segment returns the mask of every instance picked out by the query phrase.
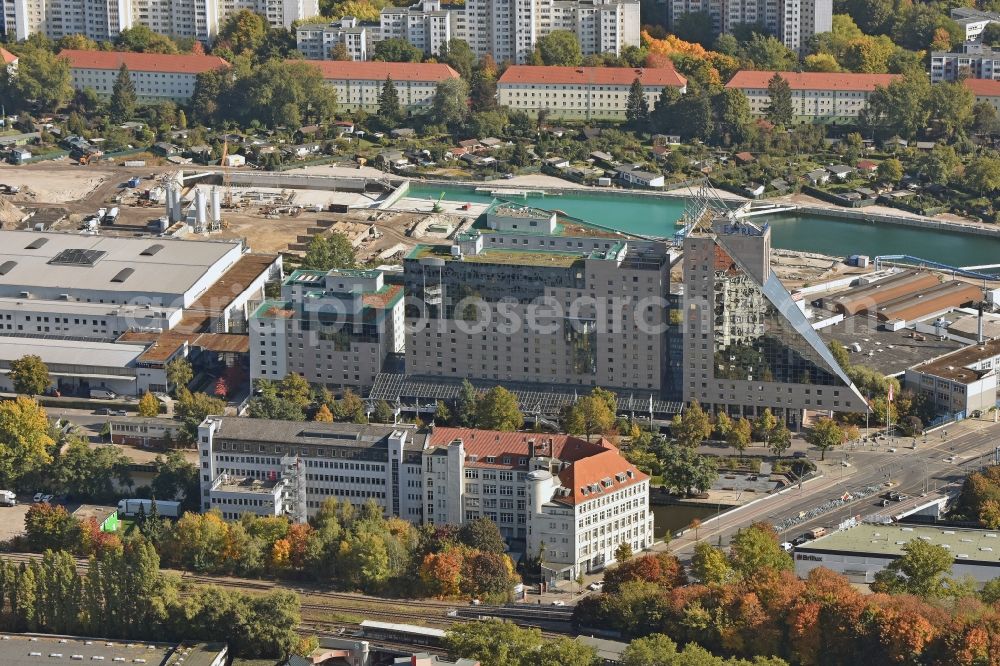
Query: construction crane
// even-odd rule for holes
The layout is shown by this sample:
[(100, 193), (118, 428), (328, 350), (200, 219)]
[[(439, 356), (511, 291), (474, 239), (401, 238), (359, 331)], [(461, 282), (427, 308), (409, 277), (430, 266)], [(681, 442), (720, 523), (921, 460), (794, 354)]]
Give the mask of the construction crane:
[(231, 188), (231, 181), (228, 164), (228, 136), (225, 139), (220, 163), (222, 167), (223, 183), (224, 191), (223, 206), (228, 209), (233, 208), (233, 200)]

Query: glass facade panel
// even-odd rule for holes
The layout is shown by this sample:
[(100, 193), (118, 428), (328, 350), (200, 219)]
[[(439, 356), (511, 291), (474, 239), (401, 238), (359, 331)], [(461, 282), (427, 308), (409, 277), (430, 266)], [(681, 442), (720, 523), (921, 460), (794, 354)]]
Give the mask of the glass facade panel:
[[(713, 322), (715, 377), (721, 379), (824, 385), (840, 385), (845, 384), (830, 368), (819, 352), (810, 344), (768, 297), (761, 286), (722, 248), (718, 247), (715, 253), (713, 307)], [(785, 307), (798, 308), (789, 298)]]

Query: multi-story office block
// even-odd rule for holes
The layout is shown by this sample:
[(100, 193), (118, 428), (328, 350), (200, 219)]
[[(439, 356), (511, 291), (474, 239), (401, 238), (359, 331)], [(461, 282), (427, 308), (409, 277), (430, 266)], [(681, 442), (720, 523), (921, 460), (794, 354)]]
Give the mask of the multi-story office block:
[[(867, 106), (868, 98), (877, 86), (887, 86), (900, 75), (889, 74), (821, 73), (805, 72), (777, 72), (791, 86), (794, 109), (794, 122), (839, 124), (856, 122), (859, 115)], [(756, 117), (765, 115), (770, 104), (768, 84), (776, 72), (741, 70), (727, 83), (725, 87), (742, 90), (748, 98), (751, 111)]]
[(230, 66), (227, 62), (218, 56), (198, 55), (172, 55), (95, 51), (63, 50), (58, 56), (69, 61), (73, 87), (78, 90), (90, 88), (103, 96), (111, 96), (122, 63), (128, 68), (138, 98), (146, 100), (171, 100), (181, 102), (187, 101), (194, 92), (196, 78), (199, 73)]
[(1000, 50), (975, 42), (967, 42), (960, 46), (958, 52), (933, 52), (931, 56), (931, 82), (954, 81), (965, 78), (1000, 80)]
[(384, 7), (380, 13), (379, 40), (394, 38), (404, 39), (420, 49), (427, 55), (439, 55), (452, 37), (452, 27), (453, 17), (459, 10), (442, 9), (440, 0), (424, 0), (410, 7)]
[(867, 404), (770, 267), (770, 227), (722, 218), (709, 227), (695, 228), (684, 241), (683, 358), (683, 396), (686, 401), (698, 400), (711, 411), (724, 411), (735, 417), (757, 415), (767, 408), (793, 428), (800, 427), (804, 410), (832, 413), (866, 411)]
[(411, 426), (358, 425), (354, 424), (278, 421), (210, 416), (200, 425), (198, 443), (201, 465), (201, 505), (204, 510), (218, 508), (226, 518), (235, 519), (242, 513), (265, 515), (286, 515), (300, 521), (313, 514), (330, 497), (360, 506), (370, 501), (377, 503), (386, 514), (419, 523), (424, 500), (422, 462), (425, 437)]
[(653, 108), (665, 87), (673, 87), (684, 93), (688, 81), (671, 67), (638, 69), (603, 67), (556, 67), (517, 65), (508, 67), (498, 81), (498, 96), (500, 105), (534, 114), (544, 110), (554, 118), (624, 119), (630, 87), (637, 78), (642, 83), (648, 107)]
[(546, 222), (525, 218), (504, 228), (460, 235), (457, 246), (418, 246), (404, 261), (404, 280), (408, 297), (421, 302), (407, 306), (406, 368), (408, 374), (456, 378), (470, 378), (590, 387), (661, 390), (666, 372), (666, 306), (669, 276), (669, 255), (665, 243), (625, 240), (615, 237), (556, 236), (539, 234), (536, 228)]
[(637, 552), (653, 544), (653, 519), (648, 506), (648, 477), (623, 458), (607, 441), (588, 442), (571, 436), (500, 432), (450, 428), (433, 428), (429, 436), (423, 464), (426, 522), (459, 524), (485, 516), (495, 522), (508, 542), (523, 542), (526, 553), (537, 554), (544, 547), (545, 567), (553, 571), (553, 577), (568, 580), (615, 562), (614, 552), (620, 543), (627, 543)]
[(325, 81), (336, 90), (338, 107), (347, 110), (359, 109), (371, 112), (378, 110), (378, 99), (387, 78), (391, 78), (397, 90), (401, 105), (408, 110), (418, 110), (430, 108), (438, 83), (451, 78), (459, 78), (459, 74), (448, 65), (437, 63), (343, 62), (312, 60), (306, 61), (319, 68)]
[(355, 17), (345, 17), (336, 22), (325, 24), (302, 24), (296, 30), (296, 46), (306, 59), (317, 60), (333, 60), (332, 54), (337, 45), (342, 45), (351, 61), (364, 61), (368, 59), (368, 44), (373, 38), (372, 33), (378, 33), (377, 26), (363, 26)]
[(402, 353), (404, 344), (402, 286), (384, 284), (382, 272), (373, 270), (332, 270), (328, 272), (296, 270), (282, 282), (282, 301), (264, 301), (251, 316), (251, 379), (279, 380), (289, 373), (299, 373), (312, 383), (334, 388), (353, 387), (370, 387), (389, 354)]

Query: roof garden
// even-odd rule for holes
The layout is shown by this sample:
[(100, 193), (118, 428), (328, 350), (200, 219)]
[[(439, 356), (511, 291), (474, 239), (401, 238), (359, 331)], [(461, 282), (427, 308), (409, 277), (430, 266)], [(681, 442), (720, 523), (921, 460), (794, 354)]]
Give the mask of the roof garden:
[(295, 311), (291, 302), (274, 300), (264, 300), (251, 316), (252, 318), (271, 319), (288, 319), (295, 317)]
[(545, 250), (519, 249), (502, 249), (488, 248), (476, 255), (463, 255), (459, 257), (451, 255), (451, 245), (417, 245), (406, 258), (411, 259), (420, 259), (433, 257), (448, 261), (460, 261), (466, 263), (505, 264), (514, 265), (537, 266), (569, 267), (582, 260), (585, 256), (578, 252), (565, 252)]

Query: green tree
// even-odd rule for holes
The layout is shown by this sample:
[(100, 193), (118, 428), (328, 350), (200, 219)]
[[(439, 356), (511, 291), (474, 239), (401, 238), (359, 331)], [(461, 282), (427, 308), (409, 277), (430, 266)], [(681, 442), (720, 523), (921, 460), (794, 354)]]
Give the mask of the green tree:
[(402, 110), (400, 104), (398, 92), (391, 78), (387, 76), (379, 96), (379, 101), (377, 113), (377, 117), (387, 126), (392, 127), (399, 121), (402, 116)]
[(580, 45), (576, 35), (568, 30), (555, 30), (538, 39), (536, 43), (536, 48), (543, 64), (549, 66), (579, 66), (583, 59)]
[(173, 450), (163, 455), (158, 455), (153, 462), (155, 473), (150, 484), (153, 497), (168, 501), (181, 500), (186, 510), (193, 511), (199, 508), (199, 485), (198, 468), (192, 463), (187, 461), (181, 452)]
[(733, 582), (739, 577), (730, 564), (724, 552), (706, 542), (702, 541), (695, 545), (691, 563), (691, 575), (703, 584), (708, 585), (725, 585)]
[(452, 415), (448, 406), (444, 401), (438, 400), (436, 403), (434, 418), (434, 423), (445, 425), (451, 421)]
[(889, 158), (880, 162), (877, 168), (876, 173), (877, 178), (882, 182), (896, 184), (903, 178), (903, 166), (900, 160), (893, 158)]
[(264, 46), (269, 30), (267, 19), (263, 15), (255, 13), (247, 9), (242, 9), (228, 15), (220, 27), (216, 42), (216, 48), (225, 48), (236, 54), (248, 52), (255, 54)]
[(497, 87), (496, 76), (491, 70), (480, 67), (473, 72), (470, 85), (470, 99), (473, 110), (478, 111), (488, 111), (498, 108), (497, 93)]
[(833, 419), (826, 417), (820, 417), (806, 433), (805, 438), (808, 443), (820, 449), (821, 453), (821, 460), (825, 460), (825, 453), (834, 447), (841, 445), (845, 440), (845, 436), (844, 432)]
[(659, 458), (661, 463), (664, 486), (669, 490), (690, 495), (695, 491), (703, 492), (709, 488), (718, 476), (713, 458), (699, 455), (694, 447), (678, 443), (668, 443), (661, 448)]
[(325, 235), (314, 235), (308, 246), (307, 251), (302, 263), (303, 268), (322, 271), (328, 271), (332, 269), (349, 269), (355, 267), (356, 262), (353, 248), (346, 236), (336, 231), (332, 231)]
[(45, 411), (35, 400), (24, 396), (18, 396), (15, 400), (0, 402), (0, 482), (5, 487), (17, 486), (20, 479), (40, 470), (51, 461), (50, 449), (54, 445)]
[(743, 144), (752, 139), (754, 132), (754, 121), (747, 96), (742, 90), (731, 88), (725, 88), (717, 97), (718, 131), (723, 139), (727, 138), (736, 144)]
[(522, 427), (524, 420), (516, 396), (506, 389), (500, 386), (496, 386), (487, 391), (479, 397), (476, 406), (476, 427), (488, 430), (514, 431)]
[(457, 127), (467, 119), (469, 114), (468, 98), (470, 93), (469, 84), (460, 78), (452, 78), (438, 82), (432, 102), (431, 116), (435, 122), (452, 127)]
[(678, 443), (685, 446), (696, 447), (711, 435), (713, 429), (710, 416), (706, 414), (697, 401), (693, 401), (680, 415), (675, 416), (671, 424), (671, 434)]
[(337, 421), (344, 422), (365, 423), (364, 403), (358, 395), (349, 389), (346, 389), (339, 400), (335, 403), (334, 415)]
[(176, 415), (182, 422), (182, 443), (192, 443), (197, 441), (198, 427), (207, 415), (220, 415), (224, 413), (226, 404), (223, 400), (209, 396), (203, 392), (193, 393), (184, 388), (179, 391), (175, 408)]
[(34, 355), (27, 355), (18, 359), (11, 361), (8, 376), (16, 393), (31, 396), (41, 395), (52, 384), (47, 366), (42, 360), (40, 356)]
[(727, 434), (726, 439), (727, 443), (737, 451), (741, 458), (746, 448), (750, 445), (752, 436), (752, 427), (750, 421), (744, 417), (733, 422), (732, 426)]
[(281, 381), (277, 388), (282, 400), (288, 401), (300, 409), (304, 410), (312, 402), (311, 393), (311, 388), (308, 381), (304, 376), (294, 372), (289, 372)]
[(443, 47), (440, 54), (442, 61), (448, 64), (459, 73), (462, 78), (468, 81), (472, 80), (473, 72), (476, 62), (476, 56), (468, 42), (462, 39), (456, 38), (452, 38)]
[(574, 434), (584, 434), (589, 442), (591, 436), (595, 434), (606, 434), (611, 431), (615, 424), (615, 414), (609, 408), (607, 402), (599, 397), (585, 396), (569, 408), (565, 424), (567, 432)]
[(375, 408), (372, 415), (372, 421), (379, 423), (393, 423), (395, 420), (395, 416), (393, 408), (384, 400), (380, 400), (375, 404)]
[(942, 82), (931, 87), (928, 101), (930, 108), (930, 118), (941, 134), (947, 139), (965, 134), (967, 128), (971, 127), (976, 99), (972, 91), (961, 82)]
[(804, 70), (812, 72), (827, 72), (832, 73), (842, 71), (840, 65), (837, 60), (832, 54), (825, 53), (807, 55), (804, 60)]
[(729, 559), (734, 571), (745, 579), (750, 580), (766, 571), (789, 571), (793, 569), (793, 561), (790, 555), (781, 548), (778, 541), (778, 534), (769, 523), (755, 523), (749, 527), (741, 530), (731, 541)]
[(1000, 159), (984, 156), (975, 157), (966, 169), (965, 174), (966, 181), (973, 190), (982, 195), (991, 193), (1000, 189)]
[(467, 379), (463, 379), (456, 403), (456, 419), (458, 425), (467, 428), (472, 427), (476, 427), (477, 407), (479, 396), (473, 386)]
[(633, 550), (628, 542), (622, 541), (624, 542), (619, 543), (614, 552), (615, 560), (620, 563), (630, 560), (633, 556)]
[(885, 87), (877, 86), (869, 96), (868, 104), (859, 116), (860, 123), (869, 128), (885, 129), (905, 138), (913, 138), (927, 126), (931, 110), (930, 102), (931, 86), (924, 72), (916, 72), (895, 80)]
[(932, 598), (946, 596), (954, 556), (944, 546), (929, 543), (920, 539), (913, 539), (903, 546), (903, 556), (892, 561), (882, 570), (877, 573), (872, 587), (873, 591), (894, 594), (912, 594), (925, 598)]
[(765, 111), (766, 118), (777, 125), (785, 126), (790, 125), (794, 116), (794, 108), (791, 88), (788, 82), (777, 71), (768, 82), (768, 93), (770, 101)]
[(506, 543), (495, 522), (486, 517), (479, 517), (462, 524), (457, 535), (460, 542), (476, 550), (502, 555), (507, 552)]
[(773, 36), (754, 33), (746, 44), (744, 51), (745, 57), (754, 64), (754, 69), (765, 70), (787, 71), (795, 69), (798, 64), (798, 57), (780, 41)]
[(69, 63), (67, 59), (56, 56), (51, 50), (31, 46), (18, 51), (19, 58), (17, 74), (13, 81), (13, 86), (21, 103), (21, 108), (26, 108), (29, 102), (36, 102), (43, 110), (54, 111), (62, 107), (73, 97)]
[(110, 105), (110, 118), (113, 123), (119, 124), (131, 119), (134, 115), (137, 103), (136, 89), (126, 65), (122, 63), (113, 87)]
[(148, 391), (143, 394), (143, 395), (138, 404), (138, 412), (140, 416), (150, 418), (158, 416), (159, 412), (159, 402), (153, 394)]
[(420, 48), (413, 45), (405, 39), (393, 37), (377, 42), (372, 52), (372, 60), (390, 62), (420, 62), (423, 57), (423, 52)]
[(764, 441), (767, 446), (771, 437), (778, 425), (778, 422), (769, 408), (765, 408), (763, 412), (758, 415), (753, 424), (753, 437), (759, 441)]
[(639, 78), (637, 76), (632, 83), (627, 97), (625, 113), (627, 121), (635, 127), (640, 127), (644, 125), (649, 117), (649, 109), (643, 86)]
[(716, 36), (711, 15), (706, 12), (687, 12), (678, 17), (675, 21), (673, 27), (674, 34), (684, 41), (698, 43), (710, 50)]
[(769, 447), (775, 456), (781, 456), (791, 445), (791, 433), (782, 420), (771, 432), (769, 443)]
[(143, 24), (137, 24), (132, 27), (122, 30), (115, 42), (116, 47), (121, 51), (130, 52), (139, 52), (165, 54), (177, 54), (178, 50), (175, 42), (165, 35), (158, 34)]
[(189, 361), (184, 358), (177, 358), (167, 363), (165, 369), (168, 385), (175, 396), (179, 395), (181, 389), (186, 389), (194, 377), (192, 367)]

